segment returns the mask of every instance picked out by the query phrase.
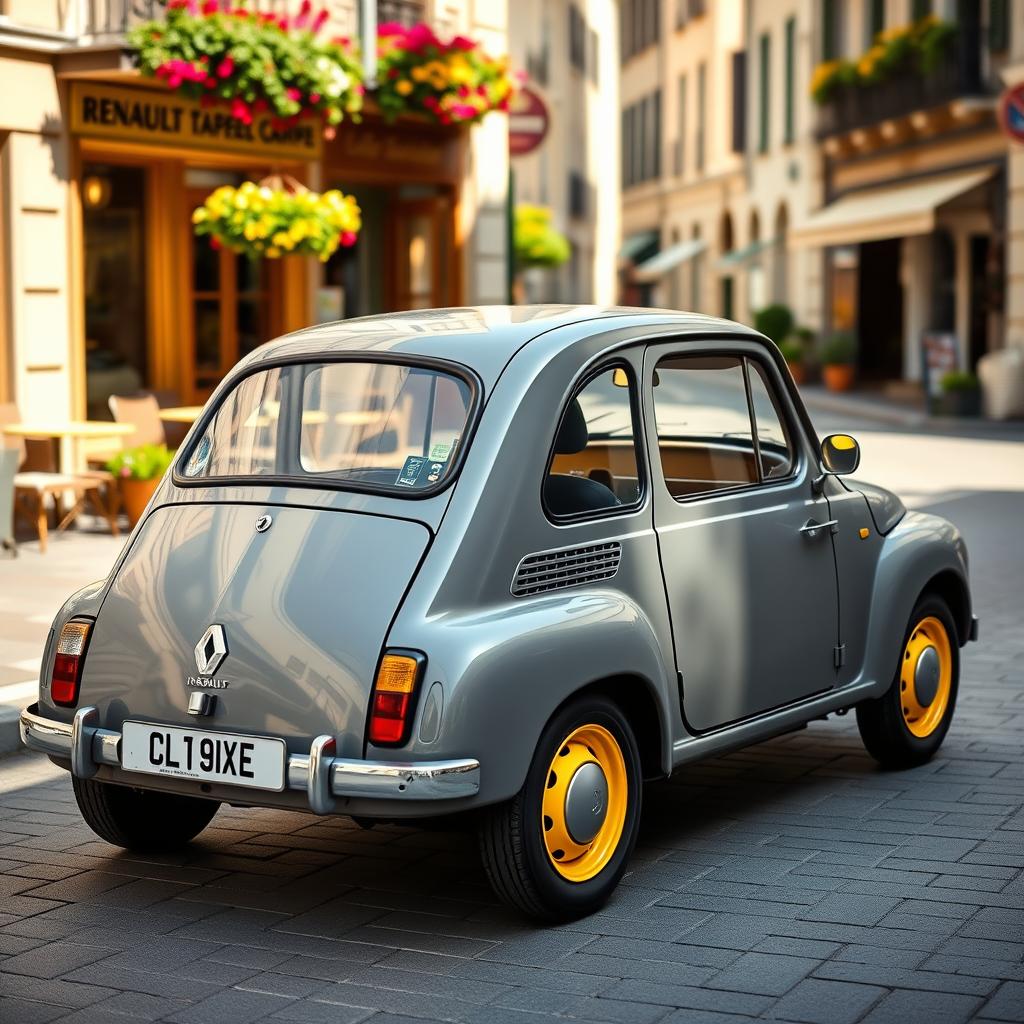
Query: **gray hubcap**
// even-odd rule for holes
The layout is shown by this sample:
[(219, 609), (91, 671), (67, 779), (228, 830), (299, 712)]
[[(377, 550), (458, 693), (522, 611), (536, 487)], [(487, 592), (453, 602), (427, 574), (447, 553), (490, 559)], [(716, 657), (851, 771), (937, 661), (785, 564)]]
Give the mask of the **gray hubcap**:
[(608, 799), (607, 782), (603, 771), (596, 763), (588, 762), (576, 771), (568, 786), (566, 794), (565, 819), (568, 831), (573, 840), (582, 845), (591, 842), (599, 831), (606, 817)]
[(934, 700), (938, 690), (940, 675), (940, 661), (938, 653), (934, 646), (928, 646), (922, 651), (917, 660), (914, 673), (914, 686), (916, 698), (921, 708), (927, 708)]

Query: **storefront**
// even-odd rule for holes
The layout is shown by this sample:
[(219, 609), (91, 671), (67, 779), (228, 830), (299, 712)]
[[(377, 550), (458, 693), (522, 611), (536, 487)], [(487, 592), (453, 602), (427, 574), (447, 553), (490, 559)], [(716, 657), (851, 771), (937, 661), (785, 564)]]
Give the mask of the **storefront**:
[(149, 389), (186, 404), (203, 401), (229, 368), (255, 346), (311, 320), (308, 260), (254, 260), (214, 247), (192, 233), (191, 213), (215, 187), (282, 172), (307, 182), (322, 152), (322, 139), (312, 123), (279, 133), (264, 119), (247, 126), (215, 109), (206, 109), (138, 80), (112, 81), (78, 78), (68, 81), (68, 124), (72, 139), (71, 164), (73, 174), (72, 251), (81, 253), (81, 319), (75, 326), (82, 340), (75, 370), (76, 402), (89, 417), (105, 417), (108, 396)]

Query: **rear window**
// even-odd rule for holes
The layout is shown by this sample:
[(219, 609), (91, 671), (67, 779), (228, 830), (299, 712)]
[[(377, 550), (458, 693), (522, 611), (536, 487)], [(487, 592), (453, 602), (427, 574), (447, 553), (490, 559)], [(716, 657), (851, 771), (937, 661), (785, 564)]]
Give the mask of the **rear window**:
[(472, 388), (461, 377), (431, 368), (380, 362), (339, 361), (268, 368), (243, 379), (222, 401), (201, 437), (192, 445), (179, 472), (185, 479), (285, 477), (414, 493), (438, 488), (453, 470), (467, 430), (473, 399)]

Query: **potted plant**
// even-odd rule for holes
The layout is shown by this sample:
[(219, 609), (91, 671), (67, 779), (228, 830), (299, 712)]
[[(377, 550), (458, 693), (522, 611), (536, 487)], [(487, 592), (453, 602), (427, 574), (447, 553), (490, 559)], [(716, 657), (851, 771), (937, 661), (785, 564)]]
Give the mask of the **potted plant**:
[(236, 188), (226, 185), (218, 188), (193, 212), (192, 219), (196, 235), (208, 235), (214, 248), (222, 246), (253, 258), (263, 256), (277, 258), (286, 255), (312, 255), (325, 262), (340, 245), (349, 247), (355, 243), (361, 224), (360, 210), (354, 198), (337, 190), (330, 190), (321, 194), (309, 190), (288, 176), (272, 176), (260, 182), (246, 181)]
[(806, 382), (805, 351), (804, 346), (798, 335), (792, 334), (779, 343), (779, 348), (795, 383), (802, 384)]
[(108, 462), (106, 467), (117, 479), (130, 526), (134, 527), (139, 520), (165, 472), (173, 460), (173, 453), (164, 445), (147, 444), (121, 451)]
[(791, 333), (795, 323), (793, 314), (789, 307), (780, 303), (775, 303), (756, 311), (754, 315), (754, 328), (772, 340), (776, 345), (780, 345)]
[(942, 393), (941, 411), (947, 415), (962, 417), (979, 416), (981, 411), (981, 392), (978, 378), (970, 371), (952, 370), (943, 375), (940, 382)]
[(841, 331), (831, 336), (824, 345), (822, 351), (822, 373), (826, 387), (833, 391), (846, 391), (852, 387), (855, 375), (856, 342), (851, 332)]

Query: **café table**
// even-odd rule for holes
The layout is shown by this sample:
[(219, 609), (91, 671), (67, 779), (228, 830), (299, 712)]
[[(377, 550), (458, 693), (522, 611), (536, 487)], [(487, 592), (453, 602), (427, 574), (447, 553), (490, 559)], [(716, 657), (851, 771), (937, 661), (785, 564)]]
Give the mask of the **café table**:
[(166, 407), (159, 410), (159, 418), (163, 421), (171, 423), (190, 425), (199, 417), (203, 409), (203, 406), (194, 406)]

